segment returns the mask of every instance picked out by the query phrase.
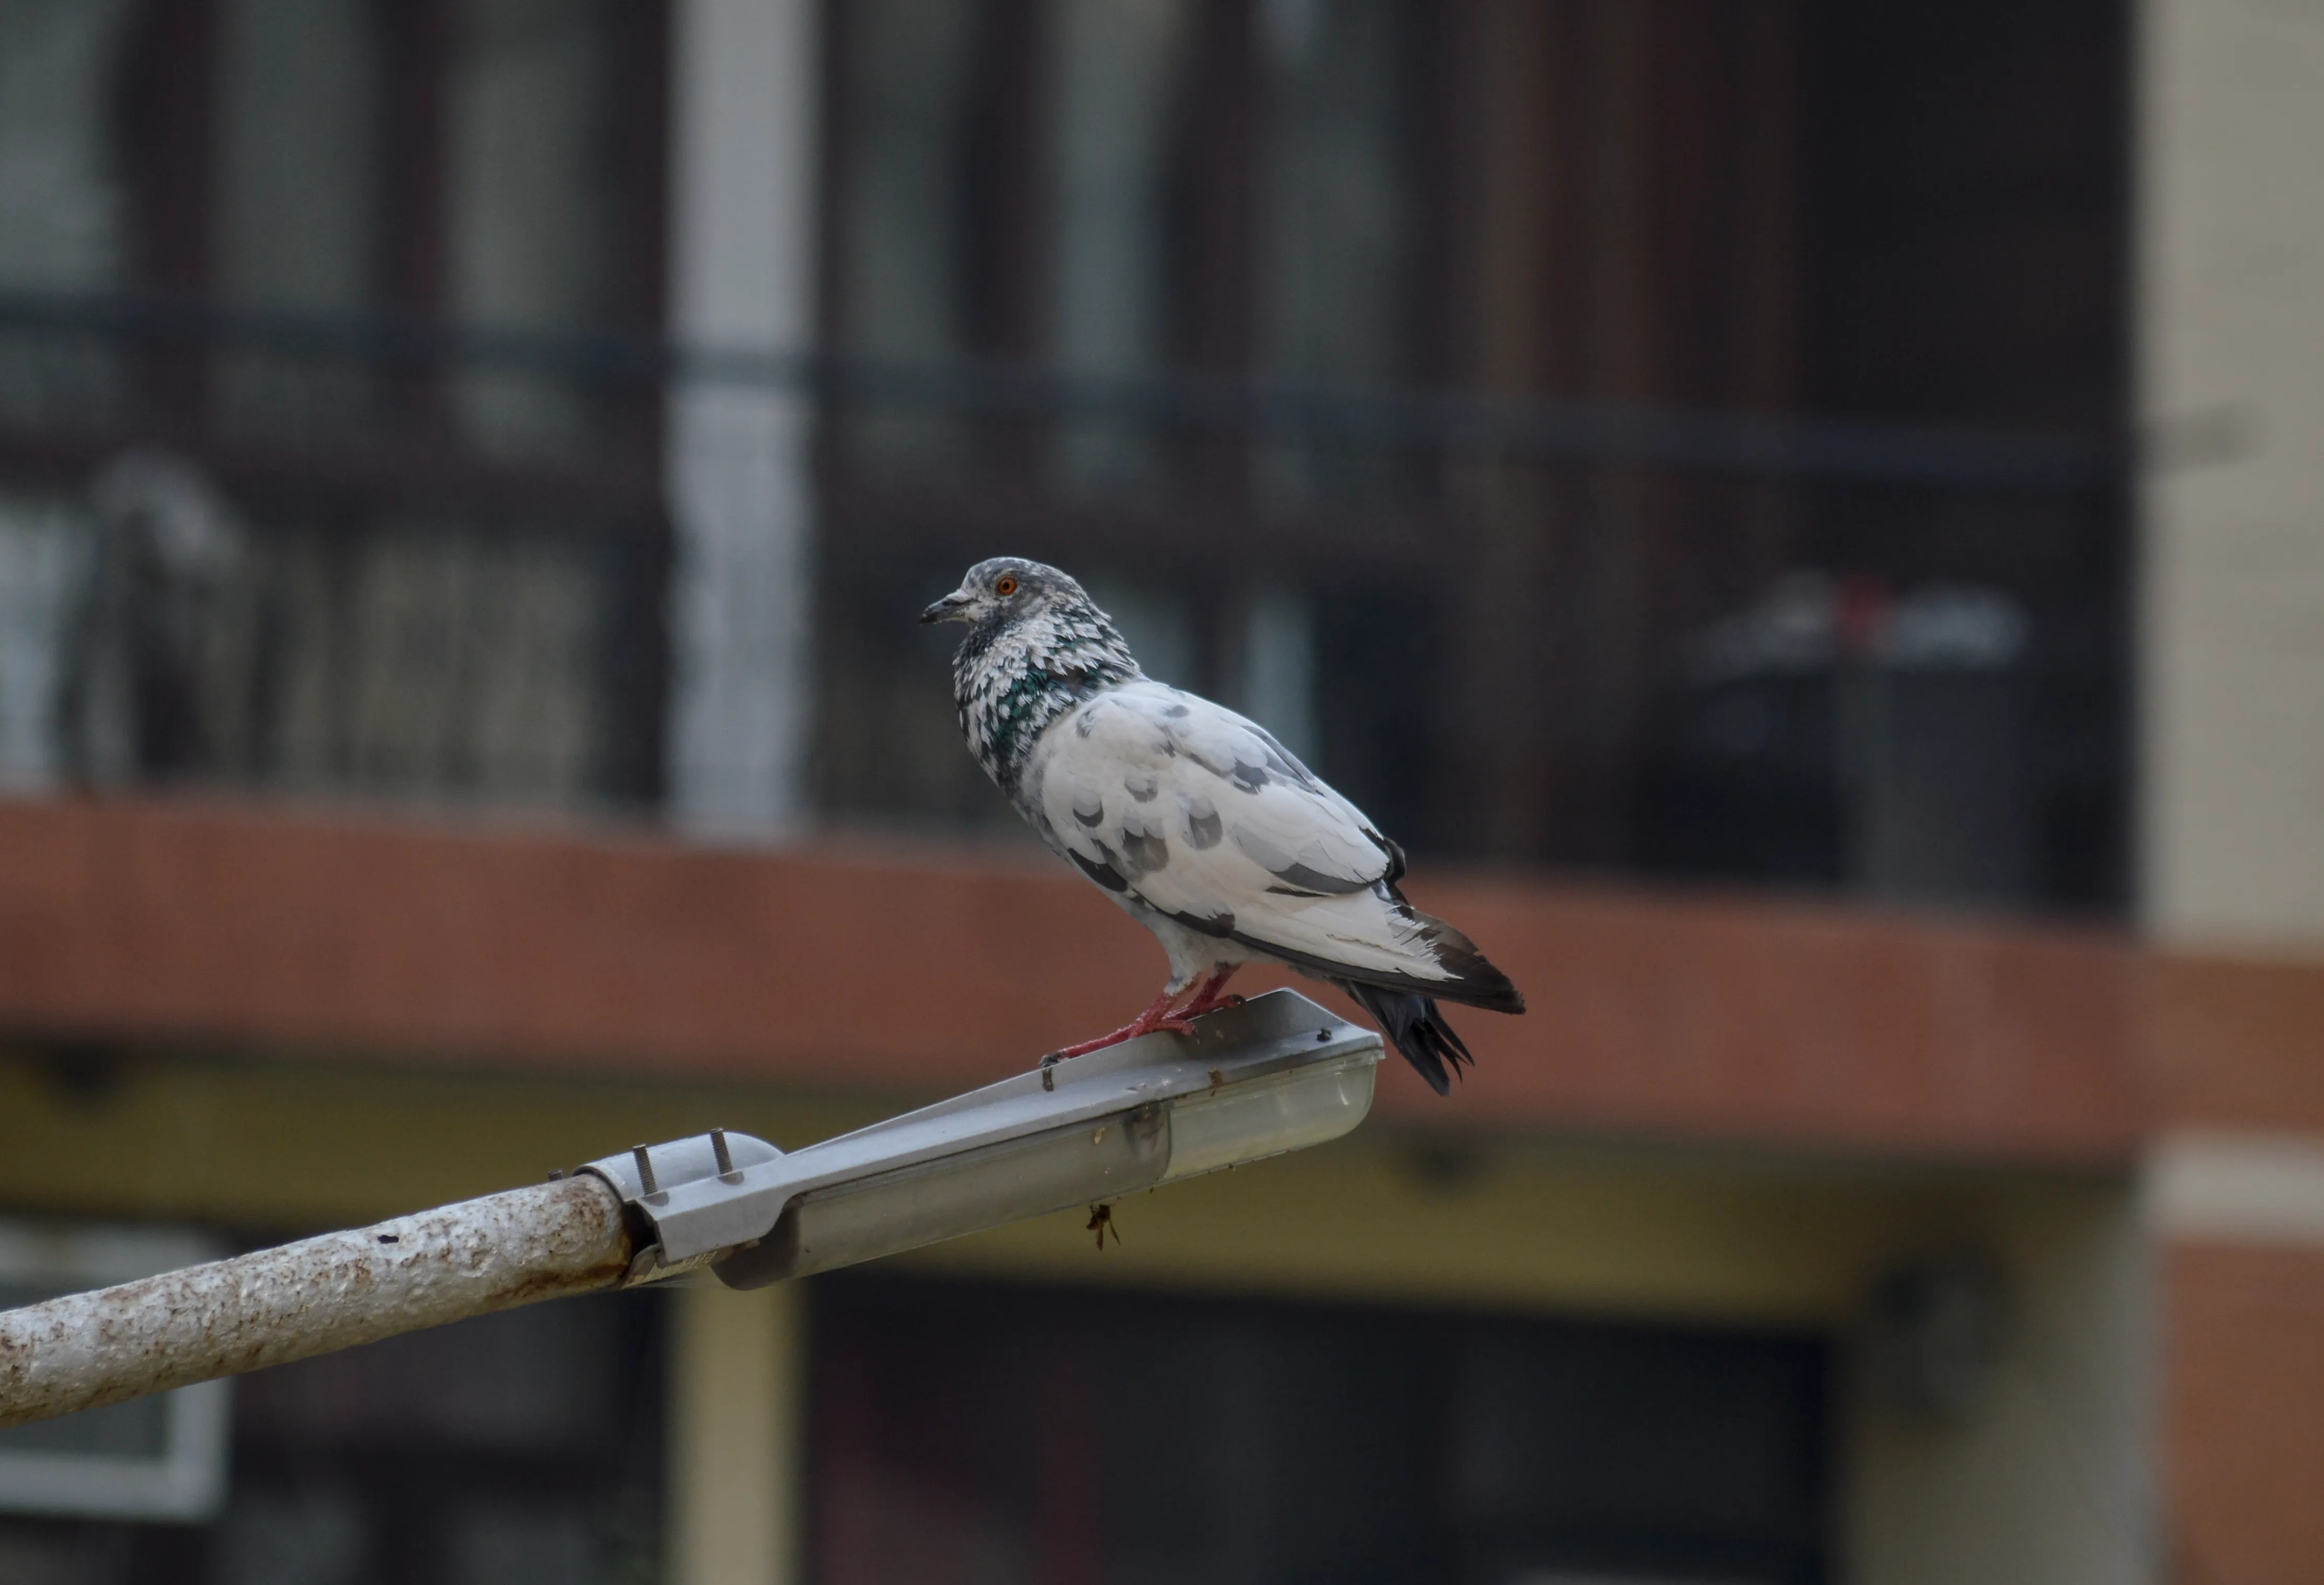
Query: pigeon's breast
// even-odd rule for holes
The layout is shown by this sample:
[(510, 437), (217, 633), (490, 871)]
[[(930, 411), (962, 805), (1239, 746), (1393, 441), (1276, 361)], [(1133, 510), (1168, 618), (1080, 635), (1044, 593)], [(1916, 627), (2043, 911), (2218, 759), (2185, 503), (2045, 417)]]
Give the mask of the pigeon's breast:
[(1046, 829), (1045, 792), (1055, 780), (1083, 827), (1093, 830), (1107, 820), (1108, 805), (1134, 806), (1141, 790), (1149, 802), (1159, 792), (1161, 775), (1176, 751), (1167, 732), (1140, 728), (1134, 712), (1125, 713), (1116, 690), (1077, 700), (1041, 728), (1025, 756), (1017, 784), (1008, 791), (1027, 817)]

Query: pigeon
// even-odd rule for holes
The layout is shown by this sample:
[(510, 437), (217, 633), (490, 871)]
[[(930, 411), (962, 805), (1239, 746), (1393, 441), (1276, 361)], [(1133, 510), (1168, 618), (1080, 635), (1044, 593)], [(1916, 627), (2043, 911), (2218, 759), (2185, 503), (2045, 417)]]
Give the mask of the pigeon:
[(1397, 886), (1406, 869), (1402, 849), (1259, 726), (1215, 702), (1146, 677), (1114, 624), (1066, 573), (1033, 561), (998, 557), (972, 566), (959, 588), (926, 607), (919, 621), (967, 626), (952, 666), (959, 721), (974, 758), (1049, 847), (1158, 938), (1171, 969), (1163, 991), (1128, 1025), (1055, 1054), (1072, 1057), (1157, 1030), (1187, 1031), (1195, 1018), (1235, 1001), (1223, 987), (1244, 962), (1277, 962), (1345, 991), (1440, 1096), (1471, 1054), (1438, 1010), (1444, 1000), (1517, 1015), (1526, 1009), (1519, 990), (1457, 929), (1411, 906)]

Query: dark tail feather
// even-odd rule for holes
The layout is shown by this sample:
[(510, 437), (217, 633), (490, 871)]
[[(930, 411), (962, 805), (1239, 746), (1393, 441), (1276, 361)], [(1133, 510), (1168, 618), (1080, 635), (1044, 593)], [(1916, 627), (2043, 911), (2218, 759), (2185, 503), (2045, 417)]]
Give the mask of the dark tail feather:
[(1449, 1095), (1451, 1075), (1474, 1061), (1462, 1041), (1443, 1019), (1434, 998), (1413, 992), (1384, 988), (1347, 980), (1334, 980), (1334, 984), (1358, 1003), (1381, 1028), (1388, 1040), (1440, 1096)]
[(1509, 1014), (1522, 1014), (1526, 1009), (1524, 997), (1506, 975), (1486, 959), (1471, 940), (1446, 922), (1407, 906), (1413, 922), (1420, 927), (1420, 935), (1433, 952), (1439, 967), (1453, 978), (1429, 994), (1448, 1000)]

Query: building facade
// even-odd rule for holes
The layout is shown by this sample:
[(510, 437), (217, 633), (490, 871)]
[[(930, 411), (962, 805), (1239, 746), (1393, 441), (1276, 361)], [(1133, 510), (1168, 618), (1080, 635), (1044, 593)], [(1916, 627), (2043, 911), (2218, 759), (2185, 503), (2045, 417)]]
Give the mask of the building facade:
[(2324, 210), (2301, 199), (2324, 80), (2324, 23), (2253, 0), (1859, 8), (1833, 0), (0, 0), (0, 1293), (87, 1281), (142, 1236), (242, 1248), (517, 1183), (634, 1142), (731, 1126), (790, 1147), (1014, 1071), (1149, 996), (1158, 955), (1019, 831), (957, 742), (944, 655), (909, 619), (983, 554), (1037, 554), (1082, 575), (1156, 673), (1261, 718), (1413, 849), (1415, 900), (1459, 920), (1527, 992), (1527, 1016), (1462, 1018), (1480, 1063), (1445, 1102), (1398, 1070), (1351, 1139), (1120, 1203), (1117, 1247), (1056, 1217), (775, 1290), (678, 1287), (522, 1312), (244, 1379), (209, 1433), (211, 1484), (76, 1506), (22, 1471), (181, 1436), (165, 1418), (0, 1440), (0, 1576), (47, 1581), (819, 1580), (2117, 1581), (2288, 1585), (2324, 1570), (2324, 807), (2312, 793), (2324, 411)]

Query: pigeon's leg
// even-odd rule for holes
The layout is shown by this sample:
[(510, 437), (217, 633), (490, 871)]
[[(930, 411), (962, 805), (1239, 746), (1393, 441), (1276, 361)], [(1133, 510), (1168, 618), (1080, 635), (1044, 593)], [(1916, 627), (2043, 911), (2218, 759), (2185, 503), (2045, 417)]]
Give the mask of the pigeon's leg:
[(1073, 1058), (1159, 1030), (1190, 1033), (1192, 1025), (1185, 1016), (1172, 1013), (1170, 1007), (1177, 993), (1166, 988), (1133, 1022), (1108, 1034), (1079, 1044), (1065, 1048), (1056, 1054), (1061, 1059)]
[(1177, 1010), (1176, 1017), (1192, 1019), (1222, 1007), (1239, 1005), (1244, 1000), (1239, 996), (1222, 994), (1224, 986), (1240, 966), (1237, 962), (1216, 965), (1212, 973), (1203, 981), (1193, 998)]

